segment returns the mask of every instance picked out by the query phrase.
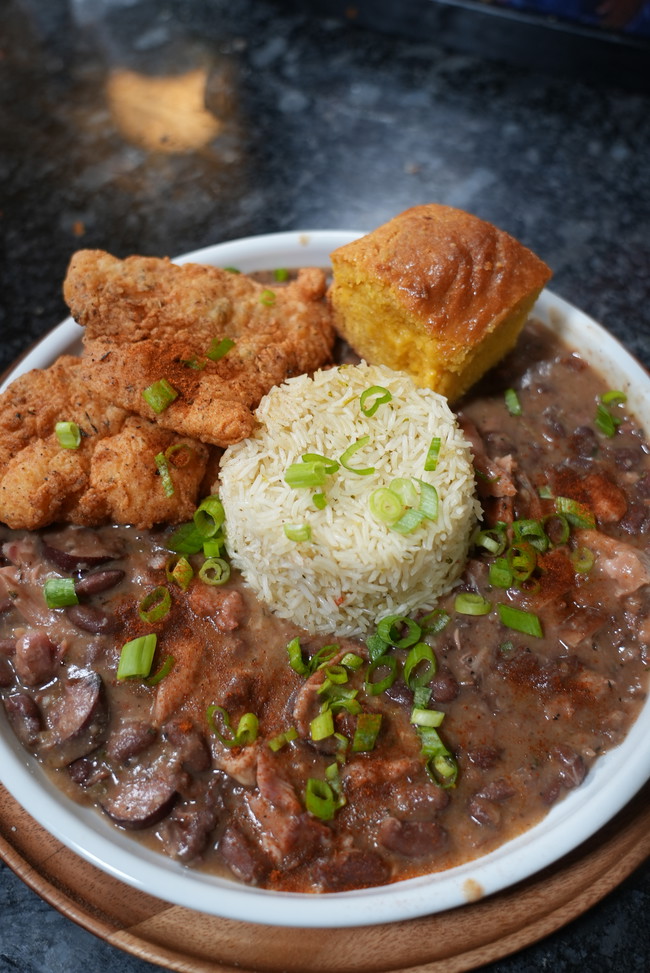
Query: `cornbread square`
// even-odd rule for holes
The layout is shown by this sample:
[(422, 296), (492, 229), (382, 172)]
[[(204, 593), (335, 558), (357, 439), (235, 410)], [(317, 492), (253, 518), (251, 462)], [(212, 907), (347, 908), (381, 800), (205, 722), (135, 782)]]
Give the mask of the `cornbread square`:
[(418, 385), (431, 388), (455, 401), (512, 348), (551, 270), (542, 260), (506, 232), (464, 211), (436, 203), (412, 207), (377, 229), (332, 253), (333, 280), (329, 293), (337, 329), (362, 359), (410, 373)]

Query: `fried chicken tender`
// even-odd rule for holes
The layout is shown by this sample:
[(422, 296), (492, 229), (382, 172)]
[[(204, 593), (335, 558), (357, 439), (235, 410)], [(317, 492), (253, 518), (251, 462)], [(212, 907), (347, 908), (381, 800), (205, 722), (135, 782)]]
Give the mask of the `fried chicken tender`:
[[(171, 432), (111, 404), (91, 393), (82, 380), (81, 359), (64, 355), (48, 369), (30, 371), (14, 381), (0, 397), (0, 521), (15, 529), (37, 529), (58, 521), (91, 526), (110, 521), (148, 528), (159, 522), (179, 522), (191, 518), (208, 465), (209, 451), (203, 444)], [(78, 424), (82, 439), (77, 449), (63, 449), (55, 435), (55, 425), (59, 420)], [(168, 467), (175, 492), (168, 498), (154, 456), (182, 443), (184, 448), (170, 450)]]
[[(178, 266), (165, 259), (134, 256), (120, 260), (104, 252), (85, 250), (73, 255), (64, 284), (64, 296), (76, 321), (85, 327), (83, 380), (101, 397), (173, 431), (225, 448), (252, 433), (255, 409), (264, 394), (291, 375), (312, 371), (330, 361), (335, 335), (328, 306), (324, 300), (326, 278), (322, 269), (304, 268), (293, 282), (271, 289), (245, 275), (194, 264)], [(142, 396), (144, 389), (164, 378), (179, 395), (157, 415)], [(214, 340), (231, 339), (235, 344), (218, 362), (205, 357)]]

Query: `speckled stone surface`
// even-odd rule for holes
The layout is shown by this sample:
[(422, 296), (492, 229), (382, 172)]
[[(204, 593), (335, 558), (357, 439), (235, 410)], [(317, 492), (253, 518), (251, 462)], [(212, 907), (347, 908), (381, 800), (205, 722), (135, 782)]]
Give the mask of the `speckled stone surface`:
[[(101, 247), (121, 256), (134, 252), (172, 255), (243, 235), (299, 228), (371, 228), (412, 204), (435, 201), (465, 208), (513, 233), (554, 268), (553, 289), (606, 325), (646, 364), (650, 365), (650, 99), (642, 92), (547, 75), (442, 48), (431, 41), (387, 36), (332, 17), (310, 15), (268, 0), (196, 0), (2, 0), (0, 20), (0, 370), (66, 315), (60, 285), (69, 256), (79, 247)], [(606, 973), (650, 970), (650, 867), (644, 866), (596, 908), (545, 941), (487, 968), (494, 973)], [(2, 865), (0, 869), (0, 972), (57, 973), (142, 973), (156, 968), (110, 947), (53, 911)], [(207, 79), (205, 113), (175, 133), (187, 152), (134, 138), (128, 102), (106, 83), (134, 72), (144, 79), (192, 71)], [(135, 109), (146, 115), (147, 99), (139, 94)], [(208, 126), (219, 118), (218, 133)]]

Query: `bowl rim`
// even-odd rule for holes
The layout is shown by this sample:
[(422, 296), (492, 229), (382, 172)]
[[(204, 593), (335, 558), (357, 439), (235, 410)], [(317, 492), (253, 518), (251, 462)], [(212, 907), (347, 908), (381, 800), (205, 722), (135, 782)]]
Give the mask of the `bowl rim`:
[[(3, 710), (0, 716), (0, 779), (9, 792), (34, 819), (75, 853), (126, 884), (171, 903), (221, 917), (268, 925), (314, 928), (364, 926), (410, 919), (458, 907), (516, 884), (557, 861), (595, 833), (632, 799), (650, 776), (650, 748), (645, 744), (650, 726), (650, 703), (647, 699), (623, 743), (598, 759), (582, 785), (556, 804), (538, 824), (488, 854), (449, 870), (364, 890), (323, 894), (287, 893), (254, 888), (183, 866), (147, 848), (115, 828), (97, 810), (79, 805), (56, 788), (34, 758), (23, 749), (9, 728)], [(572, 345), (579, 344), (582, 353), (629, 395), (630, 406), (643, 426), (650, 427), (650, 375), (617, 340), (598, 323), (548, 289), (543, 291), (531, 315), (542, 319)], [(242, 238), (197, 249), (173, 258), (177, 264), (193, 262), (238, 267), (245, 272), (311, 265), (325, 265), (332, 250), (361, 236), (360, 230), (297, 230)], [(44, 367), (60, 354), (76, 350), (83, 330), (69, 317), (38, 342), (8, 373), (2, 386), (32, 367)]]

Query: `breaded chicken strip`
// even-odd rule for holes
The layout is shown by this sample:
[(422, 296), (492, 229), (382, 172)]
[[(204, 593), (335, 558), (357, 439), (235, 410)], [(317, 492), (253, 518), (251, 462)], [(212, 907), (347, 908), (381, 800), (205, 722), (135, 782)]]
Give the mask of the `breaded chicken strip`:
[[(255, 423), (251, 412), (265, 393), (291, 375), (314, 370), (330, 360), (335, 335), (325, 297), (326, 274), (317, 268), (301, 269), (297, 279), (285, 285), (270, 288), (242, 274), (194, 264), (178, 266), (165, 259), (133, 256), (121, 261), (102, 251), (80, 251), (72, 257), (64, 285), (64, 296), (76, 321), (85, 327), (84, 380), (102, 397), (167, 428), (222, 447), (249, 436)], [(164, 378), (178, 395), (159, 415), (146, 402), (141, 392)], [(236, 342), (217, 362), (205, 355), (224, 337)]]
[[(208, 450), (203, 444), (173, 433), (110, 404), (90, 392), (81, 379), (81, 360), (65, 355), (47, 370), (33, 370), (15, 380), (0, 397), (0, 521), (15, 529), (36, 529), (57, 521), (93, 526), (106, 521), (133, 524), (144, 529), (161, 522), (179, 522), (191, 518), (208, 464)], [(77, 449), (64, 449), (54, 433), (57, 421), (75, 422), (81, 431), (81, 443)], [(171, 450), (167, 465), (174, 492), (168, 498), (154, 457), (184, 442), (184, 448)]]

